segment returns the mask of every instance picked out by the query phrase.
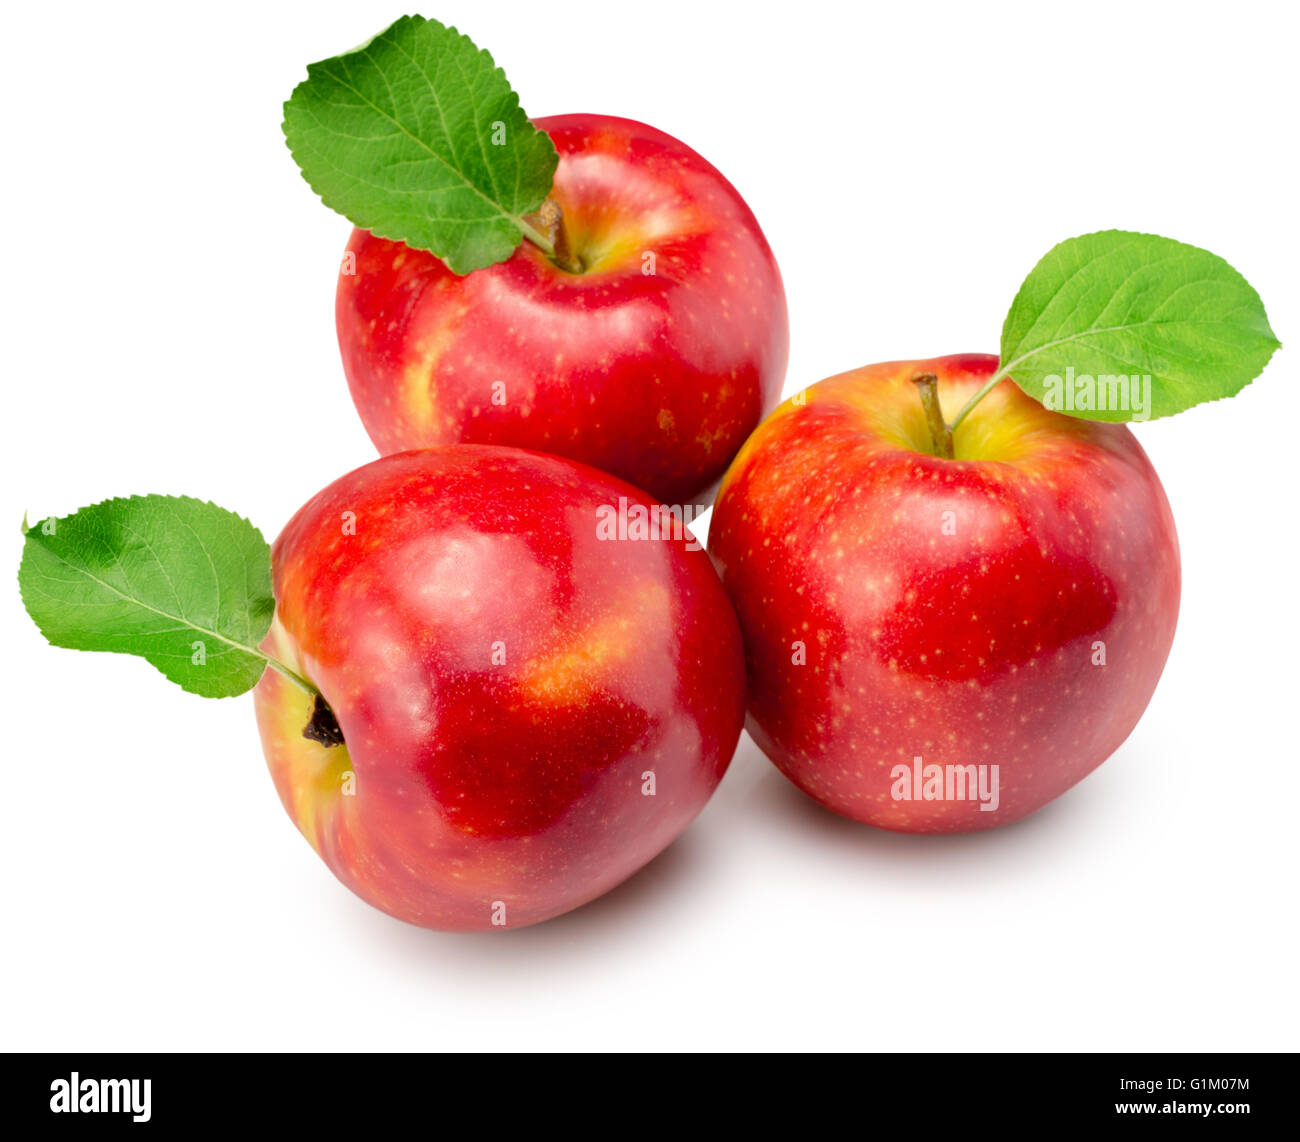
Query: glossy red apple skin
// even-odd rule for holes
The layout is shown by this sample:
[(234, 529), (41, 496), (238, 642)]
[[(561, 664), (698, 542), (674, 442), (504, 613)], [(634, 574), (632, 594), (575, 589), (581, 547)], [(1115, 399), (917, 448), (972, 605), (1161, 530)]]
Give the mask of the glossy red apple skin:
[(742, 443), (779, 398), (788, 355), (788, 319), (782, 282), (774, 257), (751, 211), (723, 176), (692, 149), (656, 129), (624, 119), (581, 114), (537, 120), (561, 155), (551, 196), (561, 205), (573, 245), (588, 266), (581, 275), (563, 271), (528, 241), (505, 262), (458, 277), (433, 255), (356, 230), (350, 239), (336, 295), (336, 323), (344, 368), (358, 413), (380, 453), (461, 442), (511, 445), (563, 455), (617, 475), (667, 504), (703, 503)]
[(691, 540), (613, 541), (598, 539), (596, 509), (621, 497), (648, 504), (644, 495), (603, 473), (550, 456), (491, 446), (464, 446), (398, 454), (357, 469), (320, 492), (295, 515), (272, 548), (277, 614), (265, 647), (318, 686), (337, 717), (346, 745), (328, 747), (302, 737), (312, 709), (305, 691), (269, 669), (255, 691), (259, 727), (271, 773), (285, 809), (336, 876), (368, 903), (413, 924), (451, 931), (523, 926), (566, 912), (612, 888), (669, 845), (704, 806), (730, 761), (744, 718), (743, 655), (737, 622), (705, 551)]
[[(765, 753), (801, 789), (836, 812), (871, 825), (906, 832), (957, 832), (1006, 825), (1045, 805), (1092, 771), (1126, 739), (1149, 702), (1172, 644), (1180, 596), (1180, 564), (1173, 517), (1157, 475), (1129, 429), (1052, 413), (1004, 380), (957, 431), (955, 461), (927, 454), (930, 438), (912, 376), (934, 372), (948, 422), (997, 368), (992, 356), (967, 355), (871, 366), (824, 380), (780, 407), (747, 443), (723, 482), (710, 527), (710, 548), (742, 622), (749, 679), (749, 730)], [(920, 755), (926, 765), (999, 765), (1000, 806), (983, 812), (976, 800), (897, 800), (890, 771)], [(806, 645), (806, 664), (794, 665), (799, 641)], [(1093, 664), (1103, 643), (1106, 665)]]

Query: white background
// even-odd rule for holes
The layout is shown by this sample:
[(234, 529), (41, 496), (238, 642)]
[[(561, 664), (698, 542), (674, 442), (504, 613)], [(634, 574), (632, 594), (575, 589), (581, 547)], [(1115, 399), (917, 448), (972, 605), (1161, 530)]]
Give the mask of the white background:
[[(474, 1048), (1295, 1049), (1297, 1013), (1296, 434), (1293, 348), (1237, 399), (1137, 429), (1165, 483), (1180, 529), (1185, 577), (1181, 623), (1164, 681), (1132, 739), (1090, 779), (1031, 819), (996, 833), (943, 839), (890, 835), (840, 820), (805, 800), (745, 741), (718, 795), (683, 839), (635, 879), (588, 908), (533, 929), (469, 937), (418, 931), (371, 910), (337, 884), (283, 814), (261, 760), (250, 698), (208, 702), (174, 688), (140, 660), (47, 648), (10, 589), (0, 593), (5, 653), (0, 1047), (7, 1049), (470, 1049)], [(793, 340), (787, 393), (841, 369), (880, 360), (996, 349), (1002, 317), (1023, 276), (1055, 241), (1108, 226), (1163, 233), (1223, 254), (1258, 288), (1284, 343), (1297, 331), (1295, 20), (1291, 4), (956, 4), (440, 3), (427, 10), (490, 48), (533, 115), (592, 110), (645, 120), (689, 142), (734, 181), (762, 222), (786, 276)], [(5, 7), (3, 317), (5, 558), (17, 567), (21, 515), (63, 514), (109, 495), (181, 491), (241, 510), (272, 537), (302, 500), (374, 454), (350, 405), (332, 331), (334, 276), (349, 226), (312, 196), (281, 142), (280, 106), (310, 62), (357, 45), (403, 11), (390, 5), (310, 4)]]

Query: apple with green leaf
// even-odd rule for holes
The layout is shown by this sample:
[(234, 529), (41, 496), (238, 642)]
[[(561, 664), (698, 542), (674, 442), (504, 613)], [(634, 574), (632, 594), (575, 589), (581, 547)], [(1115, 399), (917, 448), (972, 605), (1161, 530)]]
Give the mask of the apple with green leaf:
[(1119, 748), (1146, 709), (1171, 648), (1179, 606), (1180, 566), (1173, 516), (1157, 475), (1125, 421), (1170, 415), (1191, 405), (1233, 395), (1262, 370), (1277, 346), (1258, 295), (1229, 264), (1202, 250), (1150, 235), (1106, 231), (1062, 243), (1026, 279), (1005, 321), (1000, 358), (965, 355), (873, 365), (823, 380), (785, 402), (748, 441), (722, 482), (708, 543), (742, 623), (747, 657), (750, 732), (777, 767), (812, 798), (852, 819), (907, 833), (985, 830), (1023, 818), (1073, 786)]
[(356, 224), (338, 276), (336, 323), (343, 364), (356, 408), (380, 453), (460, 442), (513, 445), (564, 455), (617, 475), (670, 505), (695, 504), (717, 481), (742, 443), (778, 400), (788, 355), (788, 318), (780, 273), (755, 217), (729, 182), (700, 155), (660, 130), (624, 119), (583, 113), (529, 121), (501, 71), (469, 39), (435, 21), (406, 16), (358, 50), (313, 65), (285, 106), (284, 134), (304, 176), (324, 202)]
[(19, 576), (24, 603), (45, 637), (58, 646), (139, 654), (188, 691), (227, 697), (253, 689), (264, 751), (278, 793), (290, 817), (336, 876), (367, 902), (407, 922), (450, 931), (521, 927), (564, 913), (610, 890), (669, 845), (703, 807), (729, 764), (744, 718), (744, 672), (739, 627), (706, 553), (674, 516), (645, 540), (608, 524), (618, 512), (638, 518), (659, 508), (642, 493), (602, 472), (556, 457), (503, 447), (465, 445), (396, 454), (355, 470), (314, 496), (288, 523), (272, 550), (247, 520), (197, 500), (158, 496), (113, 500), (28, 528)]

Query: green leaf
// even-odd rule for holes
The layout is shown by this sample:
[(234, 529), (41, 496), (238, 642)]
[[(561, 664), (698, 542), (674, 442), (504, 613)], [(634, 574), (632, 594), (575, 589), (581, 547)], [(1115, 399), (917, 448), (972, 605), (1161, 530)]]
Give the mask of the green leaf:
[(72, 649), (139, 654), (182, 688), (209, 698), (242, 694), (257, 683), (269, 661), (257, 647), (269, 629), (274, 610), (269, 547), (260, 532), (244, 518), (208, 503), (185, 497), (151, 496), (108, 500), (59, 519), (48, 519), (27, 528), (18, 580), (25, 607), (50, 643)]
[(1062, 242), (1042, 259), (1021, 286), (1003, 326), (1000, 372), (1049, 408), (1088, 419), (1125, 421), (1172, 415), (1202, 402), (1233, 396), (1260, 373), (1278, 346), (1257, 293), (1237, 271), (1213, 253), (1159, 236), (1107, 230)]
[(358, 49), (309, 66), (307, 80), (298, 85), (285, 105), (283, 127), (290, 150), (310, 185), (329, 207), (380, 236), (433, 252), (459, 275), (507, 259), (527, 232), (522, 217), (538, 209), (550, 191), (558, 159), (550, 138), (530, 124), (503, 72), (465, 36), (433, 20), (408, 15)]

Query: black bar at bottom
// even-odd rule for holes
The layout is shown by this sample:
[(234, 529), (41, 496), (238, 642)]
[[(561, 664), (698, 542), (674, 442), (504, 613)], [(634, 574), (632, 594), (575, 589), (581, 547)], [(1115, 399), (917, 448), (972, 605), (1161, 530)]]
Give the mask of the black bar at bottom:
[(678, 1055), (92, 1054), (6, 1055), (0, 1080), (0, 1124), (22, 1123), (42, 1131), (173, 1131), (266, 1125), (330, 1131), (413, 1125), (430, 1136), (485, 1127), (492, 1135), (544, 1131), (615, 1134), (634, 1122), (642, 1129), (692, 1133), (713, 1123), (735, 1130), (748, 1119), (794, 1114), (801, 1136), (833, 1129), (875, 1133), (900, 1120), (926, 1132), (942, 1126), (1117, 1127), (1136, 1132), (1192, 1128), (1235, 1137), (1257, 1129), (1293, 1128), (1297, 1117), (1296, 1055), (1228, 1054), (1034, 1054), (748, 1055), (722, 1066), (710, 1055)]

